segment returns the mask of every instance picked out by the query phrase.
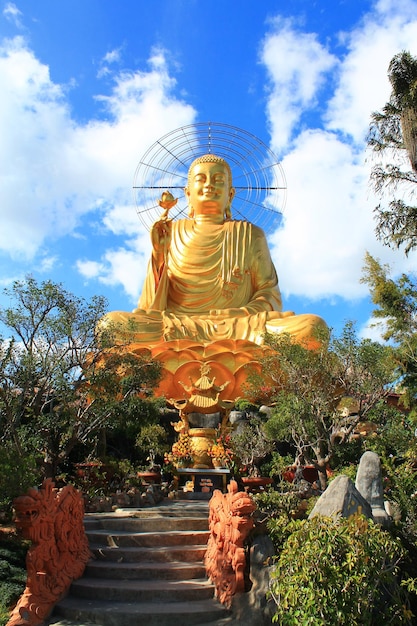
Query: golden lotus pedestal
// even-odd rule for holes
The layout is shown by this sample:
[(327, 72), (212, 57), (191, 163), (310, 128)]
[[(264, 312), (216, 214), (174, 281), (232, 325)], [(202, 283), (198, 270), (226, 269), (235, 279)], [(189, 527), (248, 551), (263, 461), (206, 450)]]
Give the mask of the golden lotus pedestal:
[[(249, 341), (231, 339), (206, 343), (195, 342), (185, 339), (162, 341), (155, 344), (131, 343), (124, 346), (117, 346), (116, 350), (122, 350), (129, 354), (147, 355), (163, 363), (161, 381), (155, 392), (157, 396), (164, 396), (168, 402), (184, 402), (187, 412), (194, 411), (205, 413), (212, 413), (222, 409), (226, 406), (232, 407), (235, 401), (243, 395), (243, 389), (251, 372), (260, 372), (259, 360), (272, 350), (268, 347), (258, 345)], [(208, 381), (202, 380), (202, 370), (206, 372), (206, 377), (216, 382), (208, 389), (204, 389), (204, 384)]]
[(193, 414), (209, 417), (216, 414), (220, 416), (216, 427), (223, 433), (227, 428), (229, 414), (237, 399), (244, 395), (244, 388), (252, 374), (260, 372), (260, 359), (272, 350), (266, 346), (262, 346), (246, 340), (226, 340), (203, 343), (182, 339), (170, 341), (162, 341), (155, 344), (131, 343), (114, 349), (141, 357), (146, 356), (160, 361), (162, 365), (161, 381), (155, 392), (156, 396), (165, 397), (168, 403), (178, 409), (180, 420), (172, 425), (178, 433), (187, 433), (190, 438), (190, 448), (189, 452), (193, 459), (193, 469), (213, 469), (212, 460), (208, 452), (216, 437), (216, 429), (203, 423), (193, 426), (187, 417)]

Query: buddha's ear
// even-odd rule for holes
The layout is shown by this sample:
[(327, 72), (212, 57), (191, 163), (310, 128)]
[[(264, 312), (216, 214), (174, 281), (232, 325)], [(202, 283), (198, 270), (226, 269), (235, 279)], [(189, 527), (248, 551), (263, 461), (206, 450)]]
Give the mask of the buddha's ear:
[(229, 193), (229, 202), (231, 203), (235, 195), (235, 191), (236, 191), (234, 187), (231, 187)]
[(187, 186), (184, 189), (184, 193), (187, 199), (188, 203), (188, 217), (193, 218), (194, 216), (194, 210), (190, 203), (189, 202), (190, 196), (190, 192)]

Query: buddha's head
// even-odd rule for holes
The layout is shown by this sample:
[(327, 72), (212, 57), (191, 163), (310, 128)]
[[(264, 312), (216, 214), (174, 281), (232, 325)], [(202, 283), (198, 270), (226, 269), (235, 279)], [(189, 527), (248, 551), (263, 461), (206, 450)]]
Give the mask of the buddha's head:
[(201, 217), (209, 221), (221, 223), (226, 219), (231, 217), (230, 205), (236, 191), (232, 186), (232, 177), (229, 164), (222, 158), (212, 154), (208, 154), (194, 160), (189, 169), (187, 186), (184, 190), (189, 203), (189, 216), (197, 219)]

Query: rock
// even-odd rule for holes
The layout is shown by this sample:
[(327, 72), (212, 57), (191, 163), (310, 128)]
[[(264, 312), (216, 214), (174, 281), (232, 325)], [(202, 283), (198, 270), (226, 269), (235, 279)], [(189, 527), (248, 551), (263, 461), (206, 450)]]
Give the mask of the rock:
[(339, 475), (332, 481), (324, 492), (319, 498), (309, 516), (309, 519), (317, 515), (329, 517), (348, 517), (359, 512), (363, 514), (368, 518), (372, 518), (372, 510), (370, 505), (357, 489), (348, 476), (343, 475)]
[(275, 612), (275, 603), (271, 600), (267, 600), (266, 595), (269, 587), (270, 573), (272, 565), (272, 558), (275, 553), (273, 544), (268, 535), (257, 535), (254, 539), (249, 552), (249, 559), (250, 567), (249, 576), (252, 586), (249, 592), (235, 595), (232, 601), (233, 623), (237, 623), (241, 626), (261, 626), (272, 623), (272, 617)]
[(247, 417), (246, 412), (242, 411), (240, 411), (234, 410), (236, 411), (231, 411), (229, 415), (229, 423), (233, 425), (239, 422), (245, 421)]
[(385, 508), (380, 458), (375, 452), (367, 451), (361, 457), (357, 473), (355, 484), (356, 488), (371, 506), (373, 518), (378, 523), (387, 527), (390, 523), (390, 518)]

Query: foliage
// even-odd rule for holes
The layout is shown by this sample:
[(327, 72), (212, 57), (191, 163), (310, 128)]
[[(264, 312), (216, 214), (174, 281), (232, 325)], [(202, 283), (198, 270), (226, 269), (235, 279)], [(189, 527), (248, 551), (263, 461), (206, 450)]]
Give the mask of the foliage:
[(412, 275), (408, 276), (403, 273), (395, 282), (390, 276), (390, 268), (386, 265), (382, 265), (368, 253), (365, 258), (365, 263), (362, 281), (369, 285), (372, 301), (376, 306), (372, 314), (379, 322), (382, 327), (384, 340), (391, 341), (395, 348), (395, 354), (403, 379), (403, 387), (413, 394), (417, 392), (417, 283)]
[(36, 456), (28, 454), (20, 458), (16, 456), (15, 451), (3, 444), (0, 448), (0, 513), (6, 519), (11, 519), (12, 513), (12, 503), (15, 498), (23, 494), (31, 487), (38, 484), (39, 480), (39, 469)]
[[(408, 547), (413, 546), (414, 555), (417, 553), (417, 478), (416, 460), (397, 463), (393, 458), (382, 458), (383, 469), (387, 484), (385, 492), (385, 496), (390, 503), (393, 504), (398, 515), (396, 521), (396, 528), (402, 538)], [(415, 571), (414, 576), (417, 576), (417, 562), (416, 560), (414, 565)]]
[(274, 479), (275, 481), (280, 483), (285, 480), (284, 474), (293, 463), (293, 458), (290, 454), (284, 455), (280, 454), (274, 450), (271, 454), (269, 461), (265, 463), (261, 466), (262, 471), (262, 475), (267, 475)]
[[(300, 499), (296, 492), (295, 487), (288, 483), (286, 489), (276, 490), (272, 489), (252, 495), (258, 507), (258, 511), (264, 515), (270, 521), (284, 516), (287, 524), (292, 520), (300, 502)], [(274, 523), (267, 527), (273, 535)]]
[(239, 399), (235, 401), (235, 410), (250, 413), (256, 413), (258, 409), (258, 407), (247, 399), (245, 398), (239, 398)]
[(74, 474), (70, 476), (63, 476), (64, 481), (72, 484), (84, 494), (92, 498), (99, 496), (111, 496), (118, 492), (126, 492), (132, 487), (139, 487), (142, 481), (138, 477), (138, 469), (127, 459), (118, 460), (113, 458), (108, 459), (92, 461), (76, 465)]
[(417, 459), (417, 440), (415, 436), (415, 420), (412, 420), (410, 415), (400, 413), (391, 407), (384, 407), (385, 411), (381, 411), (378, 417), (377, 430), (374, 436), (367, 437), (364, 443), (364, 448), (374, 451), (382, 458), (395, 458), (397, 461), (409, 458)]
[(60, 471), (76, 446), (86, 446), (92, 454), (97, 441), (102, 440), (105, 429), (112, 428), (122, 419), (134, 419), (152, 404), (152, 390), (159, 378), (160, 366), (148, 358), (126, 353), (121, 349), (111, 350), (111, 332), (98, 336), (97, 326), (105, 311), (106, 303), (103, 298), (93, 297), (89, 302), (68, 292), (59, 284), (48, 281), (39, 284), (30, 276), (24, 281), (16, 281), (5, 293), (12, 303), (9, 307), (0, 309), (0, 321), (10, 334), (9, 339), (0, 339), (0, 443), (7, 442), (19, 461), (28, 455), (39, 455), (43, 459), (39, 483), (44, 475), (53, 477)]
[[(373, 151), (382, 157), (382, 162), (374, 166), (371, 175), (371, 181), (376, 192), (382, 197), (386, 191), (400, 192), (398, 197), (391, 200), (386, 208), (381, 204), (376, 207), (375, 212), (377, 223), (376, 234), (386, 244), (398, 248), (405, 244), (406, 255), (417, 246), (417, 234), (416, 225), (417, 207), (404, 201), (403, 197), (407, 195), (412, 203), (416, 189), (417, 175), (417, 59), (408, 52), (403, 51), (392, 58), (388, 70), (388, 75), (392, 89), (390, 98), (381, 111), (373, 113), (368, 140), (368, 144)], [(403, 165), (411, 166), (411, 170)]]
[[(358, 340), (353, 323), (347, 323), (338, 338), (330, 333), (321, 338), (320, 346), (315, 350), (296, 342), (287, 334), (269, 335), (265, 338), (274, 351), (261, 360), (263, 372), (268, 372), (273, 410), (266, 424), (266, 430), (270, 438), (279, 441), (290, 441), (296, 448), (298, 460), (302, 465), (313, 464), (319, 472), (321, 487), (325, 488), (327, 483), (326, 470), (338, 446), (349, 441), (358, 423), (369, 418), (372, 411), (382, 399), (386, 398), (397, 377), (396, 365), (390, 348), (369, 340)], [(341, 408), (341, 398), (354, 398), (356, 410), (344, 412)], [(252, 378), (253, 393), (261, 386), (257, 377)]]
[(0, 528), (0, 624), (4, 626), (10, 618), (10, 610), (19, 598), (25, 587), (27, 574), (25, 560), (28, 547), (28, 542), (21, 540), (10, 532), (2, 532)]
[(151, 424), (153, 423), (141, 426), (140, 430), (136, 438), (135, 447), (139, 450), (149, 463), (149, 467), (155, 467), (155, 456), (164, 456), (165, 453), (168, 452), (167, 433), (161, 424)]
[(376, 624), (376, 619), (382, 623), (411, 624), (412, 614), (408, 607), (406, 592), (400, 586), (400, 564), (405, 555), (400, 542), (372, 522), (360, 516), (337, 520), (316, 516), (310, 520), (306, 520), (290, 525), (291, 533), (286, 540), (271, 575), (270, 593), (276, 604), (276, 612), (273, 619), (283, 626), (335, 624), (351, 626)]
[(241, 473), (246, 473), (250, 476), (259, 476), (259, 465), (262, 459), (273, 451), (274, 447), (274, 443), (267, 432), (263, 420), (259, 417), (253, 417), (246, 422), (239, 424), (238, 428), (232, 433), (230, 441), (231, 447), (236, 460), (236, 465), (238, 466)]

